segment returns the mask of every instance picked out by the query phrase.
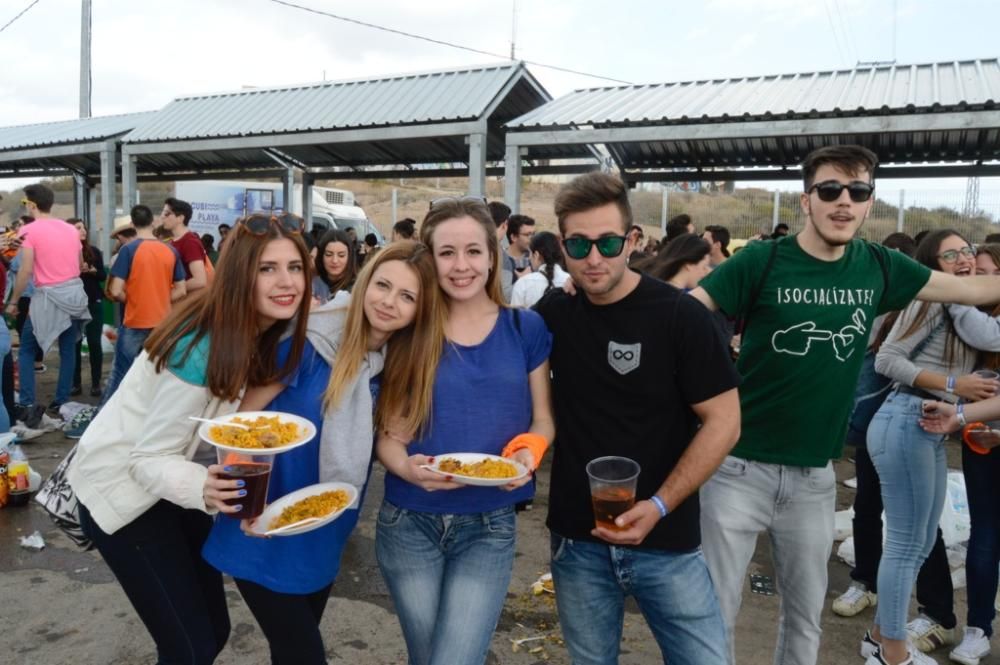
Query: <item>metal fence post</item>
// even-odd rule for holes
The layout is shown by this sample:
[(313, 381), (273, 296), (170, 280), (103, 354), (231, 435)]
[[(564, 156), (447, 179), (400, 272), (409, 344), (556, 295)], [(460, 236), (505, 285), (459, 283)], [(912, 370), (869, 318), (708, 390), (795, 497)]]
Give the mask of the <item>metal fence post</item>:
[(666, 187), (664, 186), (661, 191), (662, 192), (661, 203), (661, 213), (660, 228), (664, 238), (665, 238), (668, 218), (669, 193)]
[(779, 222), (780, 216), (780, 190), (776, 190), (774, 193), (773, 212), (772, 219), (772, 233), (777, 226)]
[(397, 209), (398, 201), (398, 191), (396, 187), (392, 188), (391, 203), (391, 223), (395, 224), (398, 219)]
[(903, 232), (904, 222), (905, 194), (905, 190), (901, 189), (899, 195), (899, 202), (897, 218), (897, 232)]

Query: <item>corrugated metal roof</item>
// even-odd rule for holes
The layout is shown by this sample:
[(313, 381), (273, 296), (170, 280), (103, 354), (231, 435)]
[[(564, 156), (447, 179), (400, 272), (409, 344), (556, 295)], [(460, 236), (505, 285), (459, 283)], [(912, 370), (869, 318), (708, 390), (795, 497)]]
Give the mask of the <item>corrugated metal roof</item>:
[(586, 89), (567, 94), (508, 123), (510, 129), (556, 128), (588, 125), (598, 127), (697, 123), (709, 121), (721, 121), (850, 116), (995, 108), (1000, 100), (1000, 62), (996, 58), (915, 65), (873, 65), (844, 70), (753, 77)]
[(457, 121), (480, 118), (514, 76), (526, 76), (533, 82), (532, 90), (522, 89), (500, 120), (505, 121), (550, 99), (547, 93), (530, 76), (521, 62), (496, 65), (358, 80), (325, 82), (308, 85), (249, 90), (176, 99), (124, 138), (127, 143), (246, 136)]
[(76, 144), (102, 140), (125, 134), (133, 129), (145, 120), (153, 116), (156, 112), (141, 112), (128, 114), (97, 117), (19, 126), (0, 127), (0, 152), (5, 151)]

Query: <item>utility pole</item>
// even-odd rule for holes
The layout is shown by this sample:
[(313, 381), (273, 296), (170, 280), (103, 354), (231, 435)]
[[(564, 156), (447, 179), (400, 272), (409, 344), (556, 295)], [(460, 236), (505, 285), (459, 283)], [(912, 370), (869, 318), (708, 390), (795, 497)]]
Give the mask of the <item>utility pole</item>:
[(511, 37), (510, 60), (515, 62), (516, 58), (516, 40), (517, 18), (517, 0), (512, 0), (512, 24)]
[(80, 118), (91, 118), (91, 94), (92, 90), (91, 69), (91, 0), (82, 0), (82, 6), (81, 17), (82, 21), (81, 34), (80, 81)]

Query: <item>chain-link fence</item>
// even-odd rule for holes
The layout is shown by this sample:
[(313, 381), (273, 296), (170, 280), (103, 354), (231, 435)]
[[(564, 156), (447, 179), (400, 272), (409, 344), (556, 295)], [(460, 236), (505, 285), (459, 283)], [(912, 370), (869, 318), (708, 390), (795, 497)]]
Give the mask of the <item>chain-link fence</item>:
[[(799, 193), (747, 188), (724, 192), (666, 192), (636, 191), (631, 195), (638, 222), (648, 226), (659, 227), (665, 199), (668, 219), (683, 212), (690, 215), (698, 229), (710, 224), (726, 225), (734, 238), (748, 238), (763, 232), (768, 234), (776, 223), (787, 223), (793, 233), (802, 228), (804, 222)], [(859, 234), (864, 238), (878, 241), (894, 231), (903, 231), (912, 236), (923, 230), (941, 228), (954, 228), (974, 242), (981, 242), (988, 234), (1000, 232), (1000, 191), (983, 191), (968, 212), (965, 193), (957, 190), (898, 190), (888, 190), (885, 196), (876, 198), (869, 217)]]

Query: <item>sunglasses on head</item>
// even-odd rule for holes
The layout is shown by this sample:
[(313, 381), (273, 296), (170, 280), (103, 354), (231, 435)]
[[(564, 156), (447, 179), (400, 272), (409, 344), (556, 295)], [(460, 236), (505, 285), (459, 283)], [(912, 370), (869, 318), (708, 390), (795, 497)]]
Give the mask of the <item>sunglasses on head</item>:
[(623, 235), (619, 236), (603, 236), (595, 240), (577, 236), (566, 238), (561, 242), (568, 256), (573, 259), (578, 260), (586, 258), (590, 254), (592, 246), (596, 246), (600, 255), (606, 258), (613, 258), (619, 256), (623, 251), (627, 236)]
[(846, 189), (852, 202), (859, 203), (868, 201), (874, 192), (874, 188), (873, 184), (856, 181), (850, 183), (846, 185), (837, 181), (826, 181), (815, 184), (807, 190), (807, 194), (815, 191), (820, 200), (826, 202), (832, 202), (839, 199), (843, 190)]
[(290, 213), (283, 213), (278, 215), (258, 214), (253, 214), (241, 219), (238, 223), (249, 232), (255, 235), (261, 236), (267, 234), (272, 224), (285, 232), (295, 234), (301, 234), (303, 230), (303, 219)]
[(948, 250), (937, 255), (937, 258), (944, 262), (949, 264), (954, 263), (958, 260), (960, 254), (967, 258), (972, 258), (976, 257), (977, 253), (976, 249), (970, 246), (966, 246), (959, 249)]
[(486, 205), (487, 201), (486, 197), (480, 196), (473, 196), (454, 197), (441, 197), (430, 200), (429, 209), (433, 210), (438, 206), (450, 203), (473, 203)]

